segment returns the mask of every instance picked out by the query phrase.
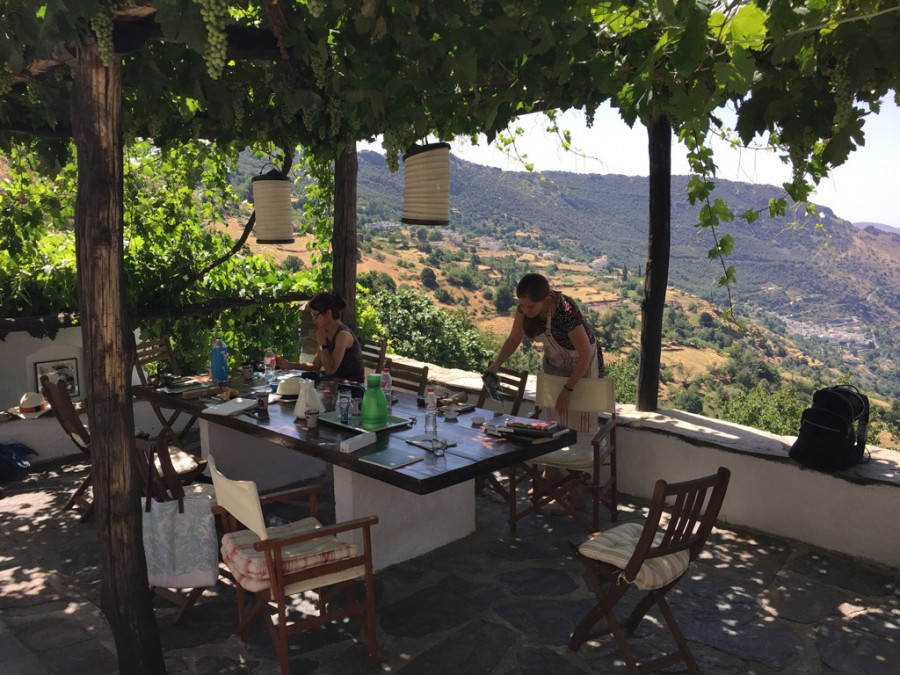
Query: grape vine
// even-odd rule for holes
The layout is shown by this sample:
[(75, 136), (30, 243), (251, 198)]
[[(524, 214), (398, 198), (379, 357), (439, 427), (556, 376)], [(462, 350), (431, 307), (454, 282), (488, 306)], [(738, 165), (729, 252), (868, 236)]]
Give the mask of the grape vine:
[(107, 4), (103, 4), (99, 12), (92, 17), (90, 21), (91, 28), (96, 38), (101, 61), (107, 68), (112, 64), (114, 52), (113, 33), (113, 17), (111, 7)]
[(220, 78), (226, 62), (227, 44), (227, 38), (225, 32), (225, 25), (228, 14), (228, 4), (226, 0), (195, 0), (201, 7), (200, 12), (207, 30), (207, 45), (203, 55), (209, 76), (216, 81)]
[(319, 18), (324, 12), (326, 8), (326, 0), (308, 0), (307, 5), (310, 15), (314, 18)]

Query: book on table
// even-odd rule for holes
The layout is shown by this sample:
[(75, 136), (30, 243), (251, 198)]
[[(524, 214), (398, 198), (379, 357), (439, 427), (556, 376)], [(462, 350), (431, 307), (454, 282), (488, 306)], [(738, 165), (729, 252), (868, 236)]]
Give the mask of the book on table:
[(541, 420), (519, 417), (500, 416), (486, 425), (489, 431), (494, 431), (500, 434), (514, 434), (533, 437), (558, 437), (566, 433), (567, 429), (554, 421)]
[(359, 457), (360, 461), (391, 469), (395, 469), (415, 463), (424, 459), (422, 454), (393, 448), (389, 448), (384, 450)]

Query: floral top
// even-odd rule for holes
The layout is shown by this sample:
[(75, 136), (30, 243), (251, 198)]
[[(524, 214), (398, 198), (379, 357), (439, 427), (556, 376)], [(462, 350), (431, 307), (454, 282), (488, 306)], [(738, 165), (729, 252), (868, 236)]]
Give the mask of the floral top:
[(583, 325), (591, 345), (596, 344), (596, 338), (593, 326), (586, 322), (580, 310), (572, 298), (560, 293), (556, 309), (550, 318), (550, 328), (552, 337), (564, 348), (571, 350), (575, 348), (568, 334), (579, 325)]

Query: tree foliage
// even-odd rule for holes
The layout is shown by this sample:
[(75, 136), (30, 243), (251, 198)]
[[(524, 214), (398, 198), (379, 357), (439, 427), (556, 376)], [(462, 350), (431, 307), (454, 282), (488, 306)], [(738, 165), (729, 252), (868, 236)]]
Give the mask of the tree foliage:
[(402, 287), (397, 293), (379, 293), (371, 296), (371, 303), (377, 310), (380, 321), (384, 328), (391, 350), (408, 357), (446, 367), (481, 371), (489, 362), (494, 353), (487, 347), (485, 339), (477, 330), (467, 315), (462, 312), (449, 312), (436, 306), (430, 298), (423, 293)]

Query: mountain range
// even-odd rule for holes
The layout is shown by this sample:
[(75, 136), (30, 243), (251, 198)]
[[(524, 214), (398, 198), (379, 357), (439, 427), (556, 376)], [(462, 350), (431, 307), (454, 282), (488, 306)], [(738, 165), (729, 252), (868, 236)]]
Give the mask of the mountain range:
[[(768, 216), (769, 200), (784, 195), (780, 188), (717, 179), (713, 198), (725, 201), (733, 213), (760, 210), (760, 218), (750, 225), (738, 217), (718, 227), (717, 236), (732, 235), (735, 248), (726, 262), (736, 268), (737, 282), (731, 290), (739, 310), (777, 315), (780, 319), (823, 327), (840, 323), (870, 334), (893, 336), (900, 325), (900, 232), (873, 224), (858, 228), (825, 207), (815, 207), (815, 218), (799, 206), (782, 218)], [(463, 161), (451, 155), (450, 227), (463, 234), (498, 237), (510, 243), (526, 234), (545, 248), (585, 261), (606, 256), (613, 266), (633, 271), (644, 267), (647, 247), (648, 179), (644, 177), (556, 172), (534, 173), (506, 171)], [(716, 281), (722, 273), (721, 263), (706, 254), (714, 245), (713, 233), (695, 226), (699, 206), (688, 203), (686, 176), (672, 176), (671, 250), (669, 284), (723, 305), (727, 297)], [(380, 220), (399, 220), (402, 212), (403, 170), (391, 174), (382, 155), (369, 150), (359, 154), (358, 209), (360, 224)], [(884, 345), (892, 355), (898, 345)]]

